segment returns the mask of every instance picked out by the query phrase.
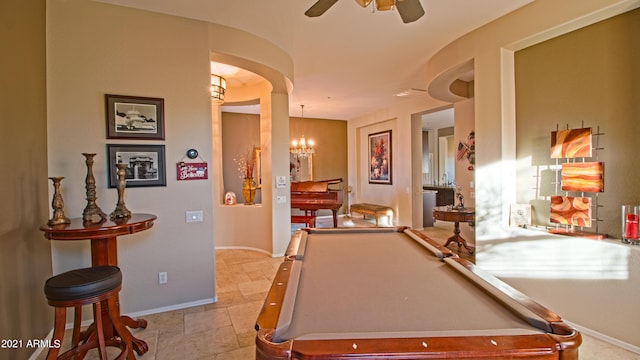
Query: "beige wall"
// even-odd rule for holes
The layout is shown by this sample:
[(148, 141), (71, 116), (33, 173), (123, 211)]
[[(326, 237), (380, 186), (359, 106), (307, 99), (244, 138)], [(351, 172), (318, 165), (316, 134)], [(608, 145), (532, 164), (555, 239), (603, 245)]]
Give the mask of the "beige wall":
[[(215, 297), (212, 228), (213, 221), (211, 180), (177, 181), (175, 164), (183, 159), (188, 148), (197, 148), (201, 157), (212, 165), (211, 144), (211, 111), (208, 90), (209, 65), (208, 28), (203, 23), (83, 0), (50, 1), (48, 11), (48, 53), (49, 173), (66, 177), (62, 187), (65, 197), (65, 207), (68, 217), (80, 217), (86, 204), (84, 186), (86, 170), (81, 152), (96, 152), (94, 174), (96, 178), (98, 204), (107, 214), (114, 210), (117, 197), (115, 189), (107, 189), (106, 144), (160, 144), (166, 147), (167, 187), (126, 188), (125, 201), (131, 211), (157, 214), (158, 219), (151, 230), (119, 238), (118, 247), (119, 264), (124, 275), (121, 303), (123, 313), (141, 313), (154, 309), (212, 301)], [(106, 140), (104, 95), (108, 94), (156, 97), (165, 99), (165, 122), (166, 140)], [(62, 243), (58, 241), (53, 244), (54, 273), (90, 264), (89, 243), (83, 241)], [(204, 222), (186, 224), (185, 211), (203, 210)], [(168, 285), (158, 285), (158, 272), (168, 272)]]
[[(435, 83), (450, 70), (473, 61), (475, 74), (476, 184), (476, 241), (478, 245), (477, 262), (482, 267), (490, 267), (498, 264), (489, 261), (492, 257), (482, 255), (483, 250), (488, 255), (501, 251), (494, 245), (510, 236), (507, 228), (509, 204), (516, 202), (516, 130), (520, 123), (516, 119), (516, 81), (514, 67), (514, 52), (555, 37), (639, 7), (640, 1), (595, 0), (591, 1), (570, 0), (562, 3), (550, 0), (538, 0), (514, 12), (466, 35), (449, 44), (431, 59), (427, 67), (428, 83)], [(629, 255), (619, 259), (624, 264), (629, 264), (624, 270), (627, 277), (616, 281), (617, 287), (605, 290), (595, 282), (573, 280), (560, 277), (554, 279), (538, 278), (528, 281), (511, 277), (504, 280), (517, 287), (521, 287), (529, 295), (536, 299), (544, 299), (543, 303), (573, 323), (580, 325), (586, 330), (618, 342), (636, 351), (640, 351), (640, 339), (633, 328), (640, 317), (637, 307), (625, 305), (625, 311), (618, 311), (618, 307), (610, 301), (613, 297), (626, 303), (637, 303), (637, 299), (630, 295), (629, 289), (637, 288), (638, 269), (636, 265), (639, 261), (637, 249), (629, 249), (618, 242), (613, 242), (612, 246)], [(546, 254), (565, 254), (570, 257), (573, 253), (562, 247), (563, 241), (545, 243)], [(579, 258), (587, 268), (593, 259), (600, 259), (603, 255), (591, 247), (588, 253), (582, 253)], [(593, 99), (574, 99), (573, 94), (567, 93), (572, 99), (569, 104), (581, 103), (588, 108), (592, 106)], [(503, 254), (505, 258), (517, 259), (520, 263), (530, 260), (524, 248), (519, 258), (514, 258), (514, 253)], [(629, 91), (625, 106), (638, 102)], [(628, 58), (616, 60), (616, 68), (628, 64)], [(598, 109), (595, 116), (606, 117), (606, 109)], [(600, 312), (596, 322), (592, 321), (594, 308)], [(625, 68), (623, 72), (633, 72), (632, 67)], [(516, 246), (519, 241), (512, 241), (511, 245)]]
[(314, 180), (324, 180), (338, 178), (343, 178), (343, 185), (347, 185), (347, 122), (339, 120), (319, 119), (292, 117), (290, 119), (290, 139), (298, 139), (303, 135), (308, 139), (314, 139), (316, 152), (313, 156), (313, 172)]
[[(123, 312), (135, 315), (215, 301), (214, 247), (230, 238), (252, 239), (253, 243), (244, 245), (271, 253), (283, 253), (290, 235), (286, 225), (289, 221), (289, 206), (274, 203), (272, 197), (288, 193), (288, 189), (272, 189), (272, 174), (287, 174), (287, 160), (279, 161), (279, 154), (288, 154), (288, 115), (288, 91), (292, 85), (288, 76), (292, 71), (290, 58), (276, 47), (253, 35), (223, 26), (84, 0), (50, 1), (48, 14), (49, 122), (49, 170), (65, 176), (66, 209), (70, 216), (79, 216), (84, 206), (84, 179), (86, 172), (81, 152), (97, 152), (94, 169), (98, 190), (98, 203), (106, 213), (113, 210), (117, 197), (115, 190), (106, 188), (105, 144), (109, 143), (126, 144), (136, 143), (161, 144), (166, 146), (167, 185), (163, 187), (129, 188), (125, 191), (126, 204), (133, 212), (150, 212), (159, 216), (155, 226), (147, 231), (127, 236), (119, 241), (119, 261), (125, 275), (124, 285), (121, 295)], [(249, 95), (260, 99), (262, 111), (260, 117), (260, 143), (269, 166), (264, 167), (265, 183), (262, 193), (262, 206), (230, 209), (221, 207), (223, 195), (220, 108), (209, 99), (209, 60), (214, 57), (259, 74), (269, 81), (253, 89)], [(165, 102), (165, 121), (166, 139), (149, 141), (109, 140), (105, 138), (104, 93), (164, 98)], [(54, 243), (53, 256), (54, 272), (89, 264), (88, 243)], [(176, 181), (175, 164), (183, 159), (188, 148), (195, 148), (209, 165), (209, 180)], [(185, 223), (185, 211), (203, 210), (204, 221), (200, 223)], [(250, 233), (233, 231), (248, 228), (240, 226), (249, 218), (255, 219)], [(160, 271), (168, 272), (168, 285), (158, 285), (157, 279)]]
[[(557, 194), (552, 183), (555, 179), (554, 175), (555, 160), (550, 158), (550, 132), (557, 129), (591, 127), (595, 134), (599, 131), (602, 135), (593, 137), (594, 145), (602, 149), (594, 151), (594, 157), (585, 161), (601, 161), (605, 163), (605, 192), (598, 194), (586, 194), (599, 206), (593, 208), (593, 217), (599, 219), (594, 226), (583, 230), (593, 232), (597, 231), (619, 239), (621, 234), (621, 204), (640, 204), (640, 193), (636, 179), (640, 178), (640, 167), (634, 165), (637, 161), (636, 147), (640, 136), (640, 127), (637, 114), (640, 114), (640, 69), (640, 53), (636, 50), (640, 41), (640, 9), (627, 13), (517, 52), (515, 56), (516, 83), (517, 149), (518, 172), (517, 177), (517, 202), (522, 203), (532, 203), (535, 223), (539, 225), (552, 225), (549, 221), (549, 194), (565, 195), (558, 185)], [(572, 192), (569, 196), (582, 196)]]
[[(347, 179), (347, 147), (346, 122), (339, 120), (316, 119), (292, 117), (289, 120), (289, 129), (290, 139), (296, 139), (303, 135), (315, 141), (316, 152), (313, 156), (313, 172), (314, 180), (320, 180), (342, 178), (345, 186)], [(222, 140), (224, 191), (233, 191), (237, 196), (237, 201), (240, 203), (244, 201), (241, 194), (242, 184), (235, 159), (253, 146), (260, 146), (260, 120), (259, 115), (222, 112)], [(257, 190), (256, 203), (260, 204), (262, 200), (262, 190)], [(331, 211), (320, 211), (319, 215), (329, 215)], [(235, 240), (229, 239), (230, 243)]]
[[(48, 221), (50, 198), (48, 192), (51, 186), (48, 179), (46, 138), (47, 132), (46, 93), (45, 0), (10, 0), (0, 3), (0, 41), (3, 45), (3, 54), (0, 58), (0, 120), (0, 148), (3, 154), (0, 158), (3, 175), (0, 179), (0, 259), (2, 266), (0, 285), (0, 339), (44, 339), (53, 325), (53, 309), (48, 306), (42, 289), (45, 281), (52, 274), (50, 244), (37, 229)], [(23, 346), (18, 349), (0, 349), (0, 357), (4, 359), (26, 359), (33, 350)]]
[[(242, 176), (238, 169), (238, 163), (233, 159), (237, 159), (248, 151), (252, 151), (253, 147), (260, 147), (260, 119), (259, 115), (253, 114), (246, 114), (222, 112), (222, 141), (223, 167), (224, 189), (225, 193), (230, 191), (236, 194), (238, 203), (244, 203), (244, 199), (242, 193)], [(255, 202), (258, 204), (262, 203), (261, 190), (257, 190)], [(256, 168), (256, 182), (258, 177)]]
[[(457, 102), (454, 106), (454, 129), (456, 149), (454, 149), (454, 153), (457, 149), (458, 141), (466, 142), (470, 132), (475, 131), (474, 122), (474, 98)], [(462, 195), (464, 196), (465, 207), (475, 208), (475, 169), (469, 170), (470, 164), (465, 155), (463, 159), (455, 161), (455, 182), (457, 186), (460, 186)], [(471, 226), (467, 223), (462, 223), (460, 228), (463, 238), (469, 241), (475, 241), (475, 227)], [(456, 198), (456, 204), (459, 202)]]
[[(448, 103), (431, 98), (426, 97), (407, 100), (402, 104), (389, 108), (376, 111), (348, 121), (347, 125), (348, 137), (348, 150), (349, 185), (353, 187), (350, 203), (365, 202), (389, 206), (394, 209), (394, 224), (422, 228), (422, 176), (421, 172), (422, 142), (419, 114), (448, 105)], [(392, 129), (392, 185), (368, 184), (368, 150), (367, 143), (369, 134)]]
[[(213, 252), (212, 219), (216, 210), (205, 207), (217, 201), (215, 190), (211, 202), (211, 182), (177, 184), (170, 164), (182, 158), (187, 148), (196, 147), (215, 169), (219, 165), (210, 141), (212, 111), (206, 94), (210, 45), (207, 34), (219, 31), (197, 22), (84, 1), (48, 1), (47, 47), (49, 140), (49, 172), (40, 163), (48, 150), (44, 147), (44, 97), (34, 97), (34, 88), (44, 91), (43, 74), (28, 62), (42, 57), (43, 39), (32, 30), (44, 27), (44, 5), (40, 2), (26, 2), (1, 11), (3, 23), (26, 29), (1, 36), (18, 36), (20, 45), (33, 45), (37, 48), (2, 69), (9, 69), (16, 85), (4, 92), (6, 103), (23, 106), (1, 107), (3, 125), (11, 117), (24, 118), (25, 112), (34, 111), (33, 124), (22, 121), (17, 129), (1, 132), (5, 153), (28, 152), (29, 162), (18, 166), (19, 179), (6, 178), (2, 204), (31, 204), (19, 212), (4, 208), (2, 242), (11, 246), (2, 250), (2, 264), (24, 264), (23, 277), (6, 280), (12, 295), (2, 294), (4, 320), (8, 313), (25, 314), (18, 321), (34, 333), (27, 336), (42, 337), (41, 330), (49, 325), (41, 290), (42, 283), (49, 274), (48, 245), (35, 228), (47, 218), (48, 198), (45, 178), (49, 175), (68, 175), (63, 190), (70, 216), (78, 216), (84, 206), (83, 189), (84, 167), (80, 152), (94, 150), (104, 155), (104, 113), (102, 95), (107, 92), (164, 97), (167, 102), (167, 119), (180, 119), (167, 127), (168, 185), (164, 192), (156, 188), (136, 189), (126, 193), (127, 205), (134, 211), (158, 212), (159, 220), (155, 227), (144, 234), (130, 236), (119, 248), (126, 278), (122, 302), (124, 312), (144, 311), (165, 304), (173, 305), (209, 299), (213, 294), (212, 260), (202, 254)], [(451, 43), (436, 55), (428, 65), (427, 83), (453, 67), (475, 60), (475, 123), (477, 143), (477, 207), (483, 221), (479, 234), (486, 239), (494, 235), (505, 219), (503, 206), (515, 200), (515, 168), (500, 160), (515, 160), (515, 81), (508, 71), (513, 61), (513, 51), (639, 6), (638, 0), (568, 0), (560, 4), (552, 0), (538, 0), (527, 7)], [(419, 208), (412, 206), (421, 193), (421, 177), (413, 164), (420, 151), (413, 138), (414, 114), (444, 106), (447, 102), (431, 99), (409, 100), (401, 106), (377, 111), (348, 121), (348, 162), (350, 170), (358, 163), (360, 138), (379, 122), (391, 122), (394, 131), (394, 185), (376, 188), (398, 210), (396, 223), (411, 224)], [(56, 245), (53, 260), (56, 271), (86, 263), (88, 255), (87, 246)], [(268, 221), (265, 237), (273, 234), (288, 217), (286, 206)], [(184, 224), (184, 210), (205, 210), (205, 223), (188, 226)], [(278, 129), (276, 144), (266, 141), (271, 153), (286, 153), (287, 132)], [(114, 191), (101, 188), (98, 203), (108, 212), (115, 203)], [(268, 105), (279, 113), (286, 113), (286, 96), (278, 93)], [(156, 285), (159, 270), (168, 271), (170, 283), (163, 288)], [(270, 181), (275, 172), (287, 173), (285, 162), (267, 170)], [(349, 171), (349, 184), (359, 184), (358, 171)], [(34, 243), (34, 249), (24, 249), (25, 241), (6, 242), (17, 237)], [(4, 167), (16, 166), (14, 157), (3, 156)], [(107, 170), (96, 164), (97, 178), (105, 179)], [(354, 198), (367, 201), (367, 195), (356, 187)], [(31, 262), (35, 254), (43, 269), (34, 269)], [(608, 293), (598, 297), (598, 288), (588, 294), (597, 298), (615, 296)], [(284, 245), (272, 240), (274, 252), (281, 251)], [(592, 314), (584, 312), (571, 319), (576, 322)], [(395, 182), (400, 173), (410, 178), (406, 181)], [(29, 68), (25, 77), (15, 69)], [(221, 217), (223, 221), (237, 217), (232, 214)], [(15, 131), (21, 134), (20, 142), (15, 142)], [(132, 49), (146, 56), (131, 56)], [(545, 286), (541, 281), (538, 293), (543, 294)], [(229, 42), (239, 43), (237, 37), (229, 37)], [(23, 87), (26, 81), (33, 81), (33, 86)], [(35, 137), (25, 142), (24, 134)], [(279, 193), (271, 191), (269, 201)], [(563, 296), (550, 299), (552, 305)], [(282, 59), (271, 57), (273, 64)], [(29, 283), (29, 289), (17, 286)]]

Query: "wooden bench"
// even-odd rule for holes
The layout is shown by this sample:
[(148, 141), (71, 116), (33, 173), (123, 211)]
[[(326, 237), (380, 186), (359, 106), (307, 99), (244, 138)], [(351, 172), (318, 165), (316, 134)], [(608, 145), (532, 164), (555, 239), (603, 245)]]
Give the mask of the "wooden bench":
[(310, 228), (315, 228), (316, 218), (315, 216), (307, 215), (292, 215), (291, 218), (291, 223), (296, 223), (305, 224)]
[(392, 226), (393, 216), (393, 210), (391, 207), (385, 206), (366, 203), (361, 203), (357, 204), (351, 204), (350, 209), (351, 214), (356, 213), (362, 214), (365, 219), (367, 215), (374, 216), (376, 221), (376, 227), (378, 227), (378, 220), (379, 216), (388, 216), (388, 224)]

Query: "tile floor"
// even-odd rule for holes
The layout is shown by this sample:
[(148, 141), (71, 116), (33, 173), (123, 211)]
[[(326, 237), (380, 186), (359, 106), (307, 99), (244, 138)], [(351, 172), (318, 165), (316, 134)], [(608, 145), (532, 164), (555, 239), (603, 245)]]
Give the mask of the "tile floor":
[[(149, 326), (143, 330), (133, 330), (134, 334), (148, 343), (150, 351), (138, 358), (148, 360), (246, 360), (255, 358), (254, 336), (255, 338), (254, 323), (278, 266), (282, 259), (269, 257), (263, 253), (245, 250), (217, 250), (215, 254), (216, 262), (218, 303), (144, 316)], [(635, 354), (583, 334), (583, 344), (580, 350), (580, 358), (584, 360), (606, 359), (635, 360), (640, 359), (640, 354)], [(429, 236), (444, 242), (453, 229), (445, 223), (440, 222), (433, 228), (426, 228), (425, 233)], [(364, 226), (368, 224), (357, 219), (342, 221), (343, 226)], [(97, 354), (89, 353), (86, 359), (98, 359)], [(327, 227), (327, 222), (320, 220), (317, 227)], [(46, 354), (42, 353), (37, 359), (44, 359)], [(457, 250), (455, 245), (450, 245), (453, 250)]]

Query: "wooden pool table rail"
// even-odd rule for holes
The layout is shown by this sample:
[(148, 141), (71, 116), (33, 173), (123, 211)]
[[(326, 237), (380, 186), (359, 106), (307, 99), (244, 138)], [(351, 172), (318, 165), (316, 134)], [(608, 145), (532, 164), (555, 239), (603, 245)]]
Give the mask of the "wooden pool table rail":
[[(278, 270), (256, 323), (256, 360), (296, 359), (482, 359), (511, 359), (516, 358), (578, 360), (578, 348), (582, 341), (579, 333), (562, 321), (561, 317), (498, 279), (478, 268), (474, 264), (451, 253), (440, 259), (466, 277), (475, 277), (479, 279), (470, 279), (473, 283), (533, 326), (546, 333), (519, 335), (501, 335), (489, 334), (465, 336), (422, 336), (413, 334), (409, 337), (361, 338), (342, 337), (333, 339), (291, 339), (281, 342), (273, 341), (288, 287), (298, 285), (292, 270), (294, 263), (304, 261), (300, 254), (304, 249), (299, 248), (301, 241), (315, 230), (306, 229), (296, 233), (293, 237), (285, 259)], [(436, 246), (443, 247), (424, 235), (423, 240)], [(398, 230), (410, 233), (415, 231), (402, 228)], [(337, 229), (326, 229), (331, 232)]]
[(579, 337), (556, 339), (556, 336), (547, 334), (510, 336), (488, 336), (417, 338), (359, 339), (311, 340), (290, 340), (280, 343), (270, 342), (274, 329), (260, 329), (257, 334), (256, 347), (256, 360), (304, 359), (395, 359), (413, 360), (432, 359), (494, 359), (498, 360), (517, 359), (540, 360), (547, 359), (578, 360), (578, 347), (581, 341)]

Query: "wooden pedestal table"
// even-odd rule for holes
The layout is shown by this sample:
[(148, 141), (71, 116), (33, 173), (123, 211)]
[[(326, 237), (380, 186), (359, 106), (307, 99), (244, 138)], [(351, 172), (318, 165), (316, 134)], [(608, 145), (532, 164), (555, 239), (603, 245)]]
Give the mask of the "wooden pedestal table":
[[(83, 222), (82, 218), (71, 219), (71, 223), (51, 226), (45, 225), (39, 227), (47, 239), (67, 241), (78, 240), (91, 240), (91, 248), (92, 266), (109, 265), (118, 266), (117, 253), (117, 237), (143, 231), (152, 227), (157, 217), (151, 214), (133, 214), (130, 218), (110, 220), (105, 220), (99, 223)], [(135, 338), (125, 327), (126, 333), (122, 334), (117, 333), (124, 342), (140, 356), (148, 351), (148, 345), (142, 340)], [(127, 316), (121, 316), (122, 323), (130, 328), (146, 328), (147, 324), (146, 320), (140, 319), (135, 320)], [(116, 331), (108, 316), (104, 316), (103, 329), (105, 338), (113, 337)], [(86, 338), (95, 329), (92, 324), (84, 335)], [(127, 360), (135, 360), (135, 356), (130, 352)], [(108, 307), (103, 304), (103, 311)]]
[(473, 208), (452, 208), (450, 209), (445, 206), (440, 206), (433, 209), (433, 216), (435, 220), (454, 222), (454, 235), (448, 238), (448, 239), (444, 246), (448, 246), (452, 242), (456, 242), (458, 245), (459, 251), (462, 246), (471, 254), (473, 254), (473, 250), (468, 245), (465, 239), (460, 236), (460, 229), (459, 222), (466, 222), (473, 223), (475, 220), (475, 212)]

